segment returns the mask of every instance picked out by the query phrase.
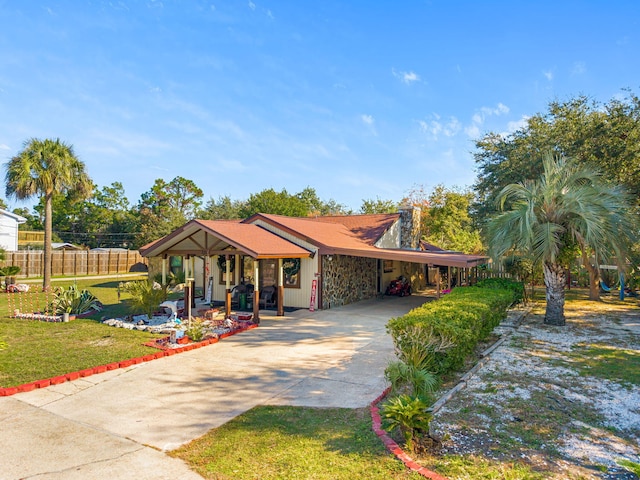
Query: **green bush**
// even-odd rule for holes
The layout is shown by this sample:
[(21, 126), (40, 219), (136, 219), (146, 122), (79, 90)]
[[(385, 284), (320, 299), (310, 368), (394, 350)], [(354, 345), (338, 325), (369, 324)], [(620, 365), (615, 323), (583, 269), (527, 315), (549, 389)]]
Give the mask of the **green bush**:
[(185, 333), (191, 340), (195, 342), (199, 342), (204, 339), (205, 331), (204, 323), (200, 320), (194, 319), (191, 322), (191, 326), (187, 329)]
[(525, 294), (525, 289), (524, 284), (525, 283), (506, 278), (488, 278), (482, 280), (477, 283), (476, 287), (483, 288), (493, 288), (513, 291), (516, 296), (513, 303), (519, 303), (523, 301)]
[(154, 288), (154, 283), (147, 280), (141, 280), (139, 281), (133, 281), (124, 283), (123, 287), (125, 291), (131, 295), (130, 304), (130, 311), (135, 314), (146, 314), (150, 319), (154, 312), (158, 309), (160, 304), (165, 300), (165, 293), (162, 288)]
[(408, 395), (401, 395), (396, 397), (391, 398), (382, 408), (383, 428), (390, 432), (397, 428), (399, 429), (405, 438), (406, 446), (409, 450), (413, 450), (414, 440), (418, 435), (428, 434), (430, 422), (432, 418), (432, 413), (428, 410), (428, 406), (425, 401), (418, 397), (412, 397)]
[(491, 287), (467, 287), (454, 289), (451, 293), (437, 301), (424, 304), (401, 317), (391, 319), (387, 325), (387, 330), (392, 337), (399, 358), (415, 349), (416, 338), (415, 329), (425, 332), (432, 340), (430, 346), (425, 347), (428, 353), (424, 366), (439, 376), (462, 367), (466, 358), (474, 351), (478, 342), (487, 337), (506, 315), (507, 310), (517, 297), (517, 292), (513, 289), (502, 289)]

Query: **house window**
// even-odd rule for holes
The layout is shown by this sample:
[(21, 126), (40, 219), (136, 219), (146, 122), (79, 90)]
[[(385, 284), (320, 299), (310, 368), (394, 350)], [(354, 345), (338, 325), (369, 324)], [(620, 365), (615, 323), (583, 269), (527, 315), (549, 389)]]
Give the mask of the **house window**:
[(300, 288), (300, 272), (301, 260), (298, 258), (287, 258), (283, 260), (284, 288)]

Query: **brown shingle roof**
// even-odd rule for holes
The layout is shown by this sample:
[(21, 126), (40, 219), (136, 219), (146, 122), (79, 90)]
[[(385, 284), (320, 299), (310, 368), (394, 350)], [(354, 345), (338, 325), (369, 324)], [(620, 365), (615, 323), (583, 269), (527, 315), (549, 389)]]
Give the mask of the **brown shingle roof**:
[(141, 249), (141, 255), (146, 256), (155, 256), (163, 254), (178, 254), (207, 255), (238, 252), (258, 259), (267, 258), (298, 258), (311, 256), (309, 251), (256, 225), (226, 220), (193, 220), (160, 240), (151, 243)]
[(278, 230), (317, 246), (320, 254), (339, 254), (428, 264), (467, 267), (484, 263), (487, 257), (447, 252), (439, 253), (375, 247), (375, 242), (399, 219), (399, 214), (340, 216), (300, 218), (268, 214), (257, 214), (243, 221), (215, 220), (193, 220), (170, 234), (143, 247), (140, 252), (145, 256), (174, 255), (211, 255), (229, 253), (245, 254), (257, 258), (299, 258), (311, 256), (309, 251), (269, 230)]
[(334, 247), (351, 247), (356, 248), (363, 245), (373, 246), (376, 242), (393, 224), (399, 218), (399, 214), (352, 215), (348, 216), (295, 217), (269, 214), (257, 214), (246, 220), (246, 222), (254, 222), (261, 219), (272, 225), (282, 227), (289, 232), (310, 242), (321, 246)]

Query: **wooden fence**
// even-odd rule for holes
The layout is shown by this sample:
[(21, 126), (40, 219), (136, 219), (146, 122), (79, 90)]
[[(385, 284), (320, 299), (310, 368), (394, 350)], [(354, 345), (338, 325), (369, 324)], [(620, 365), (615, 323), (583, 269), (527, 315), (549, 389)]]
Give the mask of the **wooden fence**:
[[(66, 250), (57, 250), (52, 252), (52, 275), (61, 276), (103, 275), (147, 270), (147, 259), (141, 256), (137, 250), (113, 251)], [(21, 270), (17, 277), (43, 277), (43, 251), (39, 250), (26, 251), (6, 252), (6, 258), (4, 262), (0, 262), (2, 266), (14, 265), (19, 266)]]

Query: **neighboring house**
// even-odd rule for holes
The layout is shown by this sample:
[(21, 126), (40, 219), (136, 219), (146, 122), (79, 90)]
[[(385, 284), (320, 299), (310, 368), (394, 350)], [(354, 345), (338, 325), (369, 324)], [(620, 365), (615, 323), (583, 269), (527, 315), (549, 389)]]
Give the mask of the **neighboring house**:
[(52, 242), (51, 245), (53, 250), (82, 250), (82, 248), (73, 244), (66, 242), (62, 243), (60, 242)]
[(0, 209), (0, 247), (7, 251), (18, 251), (18, 225), (26, 222), (27, 220), (23, 217), (12, 213), (2, 209)]
[[(426, 244), (420, 242), (420, 209), (408, 206), (393, 214), (306, 217), (298, 218), (267, 214), (256, 214), (244, 220), (193, 220), (168, 235), (141, 248), (140, 252), (144, 257), (161, 258), (163, 262), (151, 262), (150, 272), (167, 274), (169, 258), (172, 270), (179, 264), (195, 282), (195, 286), (211, 292), (212, 300), (226, 301), (229, 289), (239, 284), (251, 284), (257, 292), (266, 287), (277, 288), (279, 313), (283, 307), (314, 308), (325, 309), (375, 297), (384, 292), (389, 283), (401, 275), (410, 279), (414, 288), (423, 288), (432, 277), (429, 270), (454, 267), (471, 278), (473, 268), (488, 261), (486, 257), (432, 249), (425, 252)], [(260, 305), (256, 294), (254, 304), (254, 315), (258, 312)]]

